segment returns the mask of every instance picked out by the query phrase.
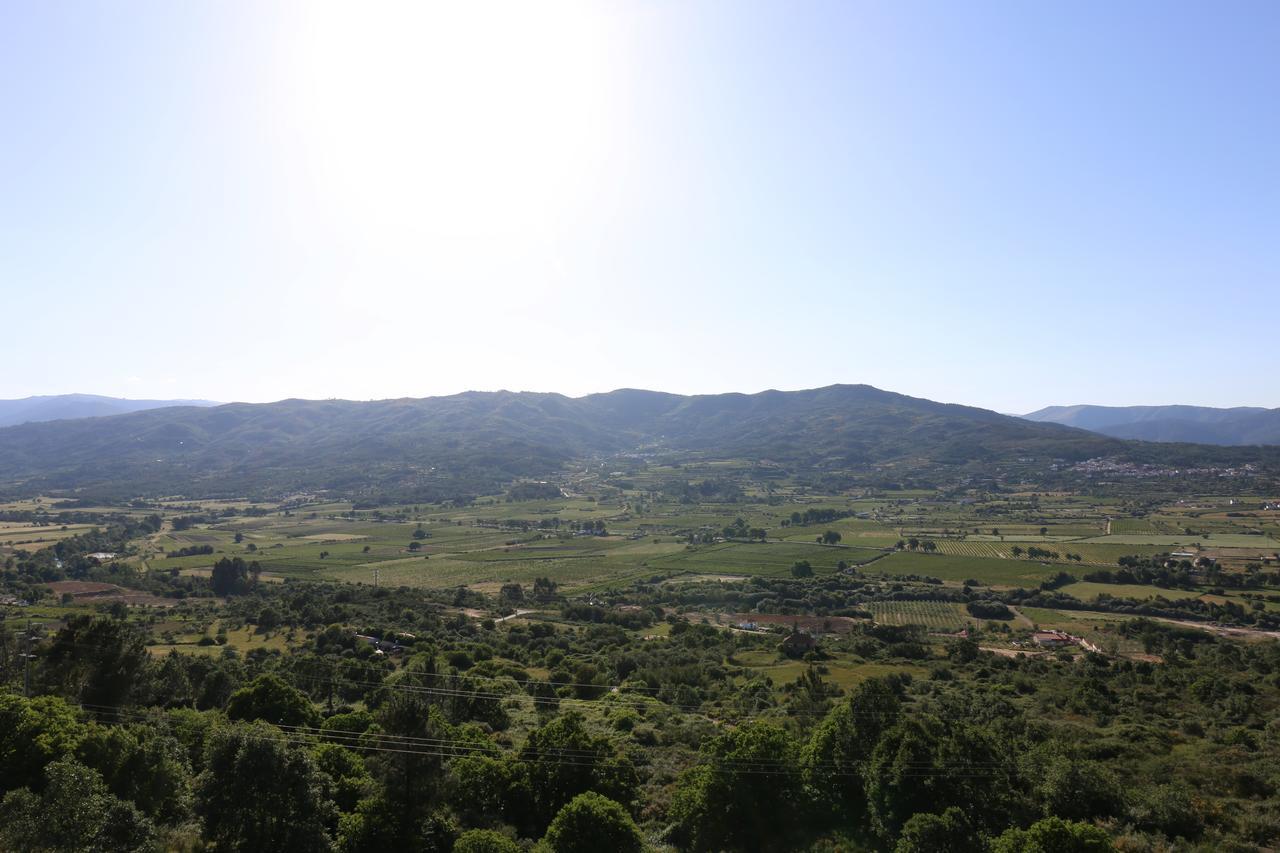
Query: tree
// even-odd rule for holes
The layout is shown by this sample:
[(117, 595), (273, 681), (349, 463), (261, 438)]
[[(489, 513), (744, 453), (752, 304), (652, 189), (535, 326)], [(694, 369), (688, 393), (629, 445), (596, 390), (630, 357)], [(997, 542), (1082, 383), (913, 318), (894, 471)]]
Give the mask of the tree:
[(929, 813), (919, 813), (913, 816), (905, 823), (893, 853), (982, 853), (984, 846), (978, 836), (973, 832), (963, 811), (953, 806), (940, 815)]
[(262, 631), (269, 631), (273, 630), (280, 625), (283, 620), (279, 611), (274, 607), (268, 606), (259, 611), (255, 622)]
[(332, 743), (322, 743), (313, 748), (313, 757), (319, 770), (327, 777), (328, 796), (342, 812), (354, 811), (359, 801), (372, 792), (374, 782), (360, 754), (346, 747)]
[(1010, 828), (993, 841), (990, 847), (991, 853), (1108, 853), (1115, 850), (1106, 831), (1091, 824), (1067, 822), (1057, 817), (1049, 817), (1035, 823), (1027, 829)]
[(1014, 614), (1004, 602), (990, 600), (976, 600), (967, 602), (966, 609), (970, 615), (981, 619), (998, 620), (1009, 620), (1014, 618)]
[(157, 669), (153, 670), (150, 691), (153, 703), (165, 707), (190, 707), (194, 700), (191, 682), (187, 669), (187, 656), (174, 650), (165, 656)]
[(435, 750), (402, 749), (403, 742), (430, 743), (446, 742), (457, 738), (456, 730), (449, 723), (439, 706), (440, 697), (424, 691), (437, 683), (434, 648), (425, 652), (415, 656), (403, 670), (395, 683), (400, 689), (390, 689), (372, 698), (377, 707), (377, 723), (391, 739), (378, 743), (388, 751), (374, 753), (370, 760), (371, 768), (382, 784), (383, 793), (374, 800), (362, 803), (344, 838), (344, 849), (376, 850), (381, 849), (409, 850), (421, 848), (425, 831), (448, 834), (448, 828), (430, 816), (442, 793), (442, 756)]
[[(784, 729), (773, 723), (758, 720), (744, 724), (709, 741), (702, 750), (706, 761), (685, 771), (678, 780), (669, 811), (677, 844), (693, 851), (717, 851), (727, 849), (750, 851), (795, 849), (794, 830), (802, 799), (795, 743)], [(770, 768), (768, 773), (753, 772), (758, 768)]]
[(1130, 816), (1134, 825), (1141, 829), (1161, 832), (1171, 837), (1182, 837), (1194, 840), (1204, 829), (1203, 817), (1190, 788), (1185, 782), (1177, 782), (1157, 785), (1140, 792), (1130, 810)]
[(151, 819), (159, 823), (173, 825), (183, 823), (191, 817), (192, 803), (192, 778), (186, 751), (176, 739), (146, 727), (104, 726), (93, 725), (77, 750), (77, 759), (98, 772), (112, 794), (135, 805)]
[(586, 792), (577, 796), (562, 808), (550, 824), (543, 840), (555, 853), (595, 853), (602, 850), (615, 851), (619, 853), (640, 853), (643, 848), (643, 839), (633, 819), (619, 803), (594, 792)]
[(865, 810), (863, 777), (866, 765), (883, 732), (898, 721), (901, 701), (889, 682), (882, 678), (871, 678), (860, 684), (846, 701), (833, 708), (814, 730), (801, 755), (802, 775), (811, 795), (833, 819), (847, 822), (861, 816)]
[(231, 695), (227, 705), (227, 715), (230, 719), (248, 721), (261, 719), (275, 724), (291, 726), (315, 725), (318, 721), (318, 714), (312, 702), (300, 691), (284, 682), (279, 676), (269, 673), (260, 676), (252, 682)]
[(948, 646), (947, 652), (950, 659), (958, 663), (970, 663), (977, 659), (980, 649), (978, 643), (972, 639), (967, 637), (958, 640)]
[(153, 849), (154, 826), (134, 805), (111, 794), (97, 772), (68, 757), (47, 766), (43, 791), (38, 795), (25, 787), (9, 792), (0, 804), (0, 849), (20, 851), (147, 851)]
[(211, 571), (211, 585), (215, 595), (225, 596), (245, 594), (257, 580), (260, 573), (260, 566), (256, 561), (248, 563), (240, 557), (223, 557), (215, 563)]
[(518, 756), (527, 769), (532, 794), (535, 824), (538, 829), (543, 829), (561, 809), (580, 793), (595, 791), (622, 803), (629, 803), (634, 799), (639, 781), (633, 766), (626, 758), (616, 756), (612, 744), (607, 737), (593, 735), (587, 730), (584, 717), (580, 713), (570, 712), (552, 720), (542, 727), (531, 732)]
[(814, 572), (810, 563), (806, 560), (802, 560), (795, 562), (791, 568), (791, 575), (796, 578), (808, 578), (813, 576)]
[(534, 580), (532, 591), (534, 598), (541, 602), (551, 601), (556, 595), (557, 584), (551, 579), (544, 577), (538, 577)]
[(955, 806), (963, 809), (978, 831), (1008, 826), (1015, 786), (1012, 768), (1000, 743), (987, 731), (968, 724), (943, 723), (935, 718), (923, 716), (903, 720), (884, 733), (874, 750), (865, 773), (868, 809), (875, 829), (883, 838), (896, 838), (912, 814), (936, 812)]
[(453, 848), (453, 853), (521, 853), (522, 849), (518, 843), (496, 831), (484, 829), (476, 829), (464, 832), (459, 836)]
[(450, 764), (451, 786), (451, 805), (467, 825), (480, 826), (507, 823), (518, 826), (531, 826), (534, 822), (531, 816), (533, 796), (526, 765), (518, 760), (481, 754), (457, 756)]
[(88, 705), (105, 707), (125, 704), (133, 690), (136, 681), (150, 661), (146, 648), (146, 637), (136, 626), (119, 619), (83, 615), (72, 618), (56, 635), (46, 654), (45, 679), (49, 688)]
[(51, 762), (72, 755), (86, 735), (86, 728), (77, 719), (75, 710), (60, 698), (49, 696), (28, 699), (11, 694), (0, 694), (0, 791), (26, 787), (37, 787), (44, 777), (44, 767)]
[(215, 732), (211, 735), (205, 770), (197, 780), (197, 810), (204, 820), (206, 835), (219, 851), (262, 850), (324, 851), (331, 846), (325, 827), (332, 823), (336, 811), (325, 793), (326, 781), (307, 750), (288, 744), (277, 729), (261, 723), (235, 725)]
[(1036, 774), (1037, 782), (1035, 793), (1045, 815), (1071, 819), (1104, 818), (1123, 815), (1124, 793), (1120, 782), (1110, 771), (1095, 762), (1078, 759), (1070, 754), (1061, 753), (1053, 756)]
[(339, 837), (337, 848), (340, 853), (382, 853), (389, 850), (398, 853), (449, 853), (453, 848), (458, 835), (456, 824), (448, 814), (438, 811), (428, 811), (407, 815), (399, 805), (383, 794), (360, 802), (356, 812), (342, 815), (339, 821)]
[(823, 544), (834, 545), (840, 542), (842, 538), (841, 534), (837, 531), (833, 530), (827, 530), (821, 535), (820, 540)]

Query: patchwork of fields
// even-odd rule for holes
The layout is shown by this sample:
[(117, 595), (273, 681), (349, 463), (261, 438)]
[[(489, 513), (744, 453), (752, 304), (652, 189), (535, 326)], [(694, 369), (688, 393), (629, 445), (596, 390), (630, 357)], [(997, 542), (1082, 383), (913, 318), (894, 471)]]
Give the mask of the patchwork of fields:
[[(205, 575), (219, 558), (235, 556), (259, 563), (265, 580), (316, 580), (432, 588), (469, 587), (492, 594), (506, 583), (532, 584), (535, 578), (551, 577), (565, 594), (595, 592), (648, 580), (713, 578), (790, 577), (796, 563), (807, 562), (818, 580), (835, 575), (843, 564), (864, 576), (935, 578), (952, 587), (968, 581), (995, 588), (1034, 587), (1065, 570), (1079, 578), (1098, 568), (1117, 566), (1118, 559), (1188, 549), (1213, 557), (1233, 572), (1280, 549), (1280, 540), (1264, 534), (1274, 519), (1226, 511), (1237, 504), (1227, 497), (1167, 505), (1140, 517), (1118, 500), (1070, 495), (1001, 495), (976, 506), (947, 501), (923, 490), (866, 498), (792, 494), (766, 503), (763, 491), (745, 492), (756, 497), (734, 503), (665, 501), (647, 489), (686, 472), (656, 467), (629, 492), (594, 493), (587, 480), (570, 490), (577, 496), (531, 501), (483, 500), (467, 507), (420, 506), (356, 512), (346, 503), (315, 504), (303, 512), (276, 509), (158, 533), (131, 561), (142, 568)], [(91, 527), (0, 523), (0, 552), (41, 548)], [(1208, 592), (1079, 582), (1059, 590), (1088, 602), (1100, 594), (1138, 598), (1195, 598)], [(726, 539), (722, 531), (734, 523), (766, 530), (767, 542)], [(805, 525), (792, 521), (801, 513), (830, 510), (832, 520)], [(1035, 546), (1060, 554), (1057, 560), (1031, 559), (1013, 552)], [(243, 502), (208, 502), (210, 511), (243, 513), (250, 506)], [(933, 552), (893, 549), (911, 537), (932, 543)], [(932, 627), (966, 623), (967, 616), (934, 614)], [(1268, 610), (1280, 605), (1228, 596), (1221, 599)], [(607, 528), (608, 535), (581, 535), (577, 528), (586, 522)], [(839, 536), (836, 546), (815, 543), (827, 530)], [(172, 556), (181, 549), (210, 548), (213, 553)], [(706, 472), (731, 473), (739, 469), (707, 463)], [(175, 504), (168, 516), (193, 511), (189, 504)]]

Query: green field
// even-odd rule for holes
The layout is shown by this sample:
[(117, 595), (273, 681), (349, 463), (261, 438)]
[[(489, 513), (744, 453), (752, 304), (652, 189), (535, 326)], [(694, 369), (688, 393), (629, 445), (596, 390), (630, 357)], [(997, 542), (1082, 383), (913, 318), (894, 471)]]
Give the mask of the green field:
[[(374, 583), (412, 586), (436, 588), (464, 585), (490, 592), (507, 582), (530, 584), (535, 577), (552, 577), (566, 593), (597, 591), (660, 577), (789, 577), (794, 563), (807, 559), (820, 579), (834, 574), (841, 560), (870, 575), (933, 577), (954, 584), (970, 579), (995, 587), (1032, 587), (1064, 570), (1079, 577), (1097, 567), (1114, 567), (1121, 557), (1151, 555), (1200, 542), (1234, 572), (1280, 546), (1275, 539), (1241, 532), (1258, 528), (1259, 520), (1225, 515), (1228, 499), (1208, 503), (1213, 517), (1180, 503), (1148, 504), (1142, 517), (1114, 498), (1022, 493), (997, 495), (969, 504), (945, 500), (926, 490), (904, 490), (888, 496), (814, 495), (775, 481), (772, 502), (754, 485), (742, 489), (748, 499), (735, 503), (672, 501), (650, 491), (670, 478), (691, 476), (691, 470), (656, 466), (627, 476), (634, 483), (625, 491), (601, 492), (591, 476), (578, 479), (571, 488), (577, 497), (525, 502), (486, 497), (469, 506), (393, 506), (353, 513), (350, 503), (327, 503), (292, 511), (242, 516), (153, 536), (137, 562), (155, 570), (203, 571), (224, 556), (239, 556), (259, 563), (265, 578)], [(738, 520), (767, 531), (768, 542), (723, 541), (722, 529)], [(792, 513), (824, 508), (855, 515), (810, 525), (791, 524)], [(40, 537), (45, 545), (78, 529), (15, 527), (7, 535)], [(695, 467), (700, 476), (741, 476), (750, 467), (706, 462)], [(571, 525), (585, 520), (605, 522), (609, 536), (574, 536)], [(914, 537), (934, 543), (937, 553), (892, 551), (896, 542)], [(1055, 561), (1013, 557), (1013, 549), (1036, 546), (1059, 553)], [(208, 545), (215, 553), (171, 558), (160, 551)], [(812, 541), (828, 529), (841, 534), (839, 546), (821, 546)], [(245, 502), (208, 502), (209, 510), (246, 509)], [(1207, 538), (1181, 535), (1182, 526), (1212, 531)], [(416, 541), (412, 534), (421, 526), (430, 535)], [(1097, 594), (1087, 586), (1078, 586), (1079, 595)], [(182, 503), (172, 513), (194, 511)], [(1103, 536), (1110, 515), (1112, 534)], [(7, 531), (0, 526), (0, 548)]]
[(873, 602), (868, 605), (877, 623), (892, 625), (915, 625), (922, 626), (936, 632), (954, 633), (967, 626), (975, 626), (980, 623), (968, 614), (963, 605), (953, 602), (931, 601), (891, 601), (887, 602)]
[(967, 579), (974, 579), (984, 584), (1003, 586), (1035, 586), (1062, 570), (1059, 566), (1049, 566), (1027, 560), (1021, 560), (929, 554), (910, 552), (897, 552), (877, 561), (867, 568), (868, 572), (892, 575), (913, 575), (935, 577), (945, 581), (961, 582)]
[[(822, 663), (825, 669), (824, 679), (845, 690), (851, 689), (869, 678), (882, 677), (895, 673), (908, 673), (916, 677), (928, 676), (925, 667), (906, 664), (864, 662), (843, 654), (837, 654)], [(735, 654), (734, 661), (760, 675), (769, 677), (777, 688), (793, 682), (811, 666), (805, 662), (783, 658), (776, 652), (764, 650), (753, 650)]]
[(1137, 617), (1127, 615), (1092, 611), (1061, 610), (1030, 607), (1023, 607), (1018, 610), (1026, 617), (1034, 622), (1037, 629), (1044, 630), (1050, 629), (1064, 631), (1083, 638), (1108, 651), (1123, 654), (1135, 654), (1144, 651), (1139, 641), (1121, 636), (1116, 630), (1118, 626)]
[(1099, 594), (1125, 598), (1148, 599), (1160, 597), (1170, 600), (1197, 598), (1201, 596), (1200, 591), (1192, 591), (1160, 588), (1155, 586), (1135, 584), (1113, 584), (1089, 582), (1078, 582), (1060, 587), (1059, 591), (1086, 602), (1095, 600)]
[(789, 542), (746, 543), (731, 542), (704, 546), (649, 560), (649, 567), (653, 569), (686, 573), (731, 574), (778, 576), (789, 575), (793, 565), (800, 561), (808, 561), (816, 574), (829, 574), (837, 571), (837, 563), (843, 560), (850, 564), (864, 563), (877, 557), (882, 553), (875, 549), (824, 546), (811, 543)]
[(0, 523), (0, 549), (22, 549), (30, 551), (47, 547), (61, 540), (91, 530), (91, 525), (76, 524), (68, 525), (36, 525)]
[(1125, 534), (1116, 534), (1089, 538), (1081, 541), (1088, 543), (1130, 545), (1177, 546), (1213, 548), (1248, 548), (1264, 550), (1280, 548), (1280, 542), (1268, 536), (1237, 533), (1213, 533), (1206, 537), (1193, 535)]

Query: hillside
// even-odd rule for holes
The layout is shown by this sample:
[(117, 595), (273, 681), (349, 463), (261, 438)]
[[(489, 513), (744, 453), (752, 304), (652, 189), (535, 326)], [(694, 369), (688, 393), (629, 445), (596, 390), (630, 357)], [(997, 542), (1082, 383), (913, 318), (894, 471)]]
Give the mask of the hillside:
[(1280, 445), (1280, 409), (1266, 409), (1254, 407), (1218, 408), (1180, 405), (1111, 407), (1105, 406), (1077, 405), (1073, 406), (1050, 406), (1022, 417), (1038, 422), (1051, 422), (1089, 430), (1117, 438), (1159, 442), (1186, 442), (1221, 445)]
[(212, 406), (217, 404), (208, 401), (192, 400), (145, 400), (118, 398), (83, 394), (66, 394), (64, 395), (34, 396), (20, 399), (0, 400), (0, 427), (55, 420), (98, 417), (175, 406)]
[[(855, 384), (803, 391), (685, 396), (628, 389), (576, 398), (544, 393), (472, 392), (446, 397), (363, 402), (286, 400), (275, 403), (163, 408), (110, 417), (29, 424), (0, 430), (0, 481), (12, 492), (82, 488), (98, 494), (277, 494), (293, 490), (333, 489), (346, 494), (392, 494), (430, 499), (495, 488), (515, 478), (544, 476), (563, 470), (570, 462), (630, 453), (771, 461), (793, 470), (907, 474), (926, 471), (987, 471), (1004, 464), (1049, 466), (1049, 462), (1122, 454), (1133, 448), (1123, 442), (1060, 425), (1035, 423), (977, 408), (933, 402)], [(1159, 458), (1158, 446), (1142, 446), (1144, 459)], [(1202, 456), (1204, 448), (1181, 448), (1178, 454)]]
[[(959, 464), (999, 460), (1023, 456), (1081, 458), (1116, 451), (1120, 446), (1071, 429), (1053, 428), (1026, 429), (1026, 422), (987, 410), (910, 397), (862, 385), (838, 385), (814, 390), (690, 396), (662, 395), (645, 420), (633, 421), (631, 426), (643, 434), (664, 436), (673, 448), (834, 468), (893, 462)], [(609, 403), (617, 396), (649, 393), (622, 391), (583, 399), (593, 410)]]

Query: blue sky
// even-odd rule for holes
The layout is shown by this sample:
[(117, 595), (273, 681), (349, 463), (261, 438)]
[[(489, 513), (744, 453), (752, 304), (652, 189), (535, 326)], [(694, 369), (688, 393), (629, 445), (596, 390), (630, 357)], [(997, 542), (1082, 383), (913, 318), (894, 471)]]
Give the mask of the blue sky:
[(623, 386), (712, 393), (864, 382), (909, 394), (1015, 412), (1077, 402), (1280, 406), (1273, 328), (1280, 313), (1280, 50), (1280, 5), (1273, 3), (755, 2), (591, 4), (11, 3), (0, 6), (0, 179), (1, 397), (71, 392), (262, 401), (290, 396), (370, 398), (504, 388), (581, 394)]

